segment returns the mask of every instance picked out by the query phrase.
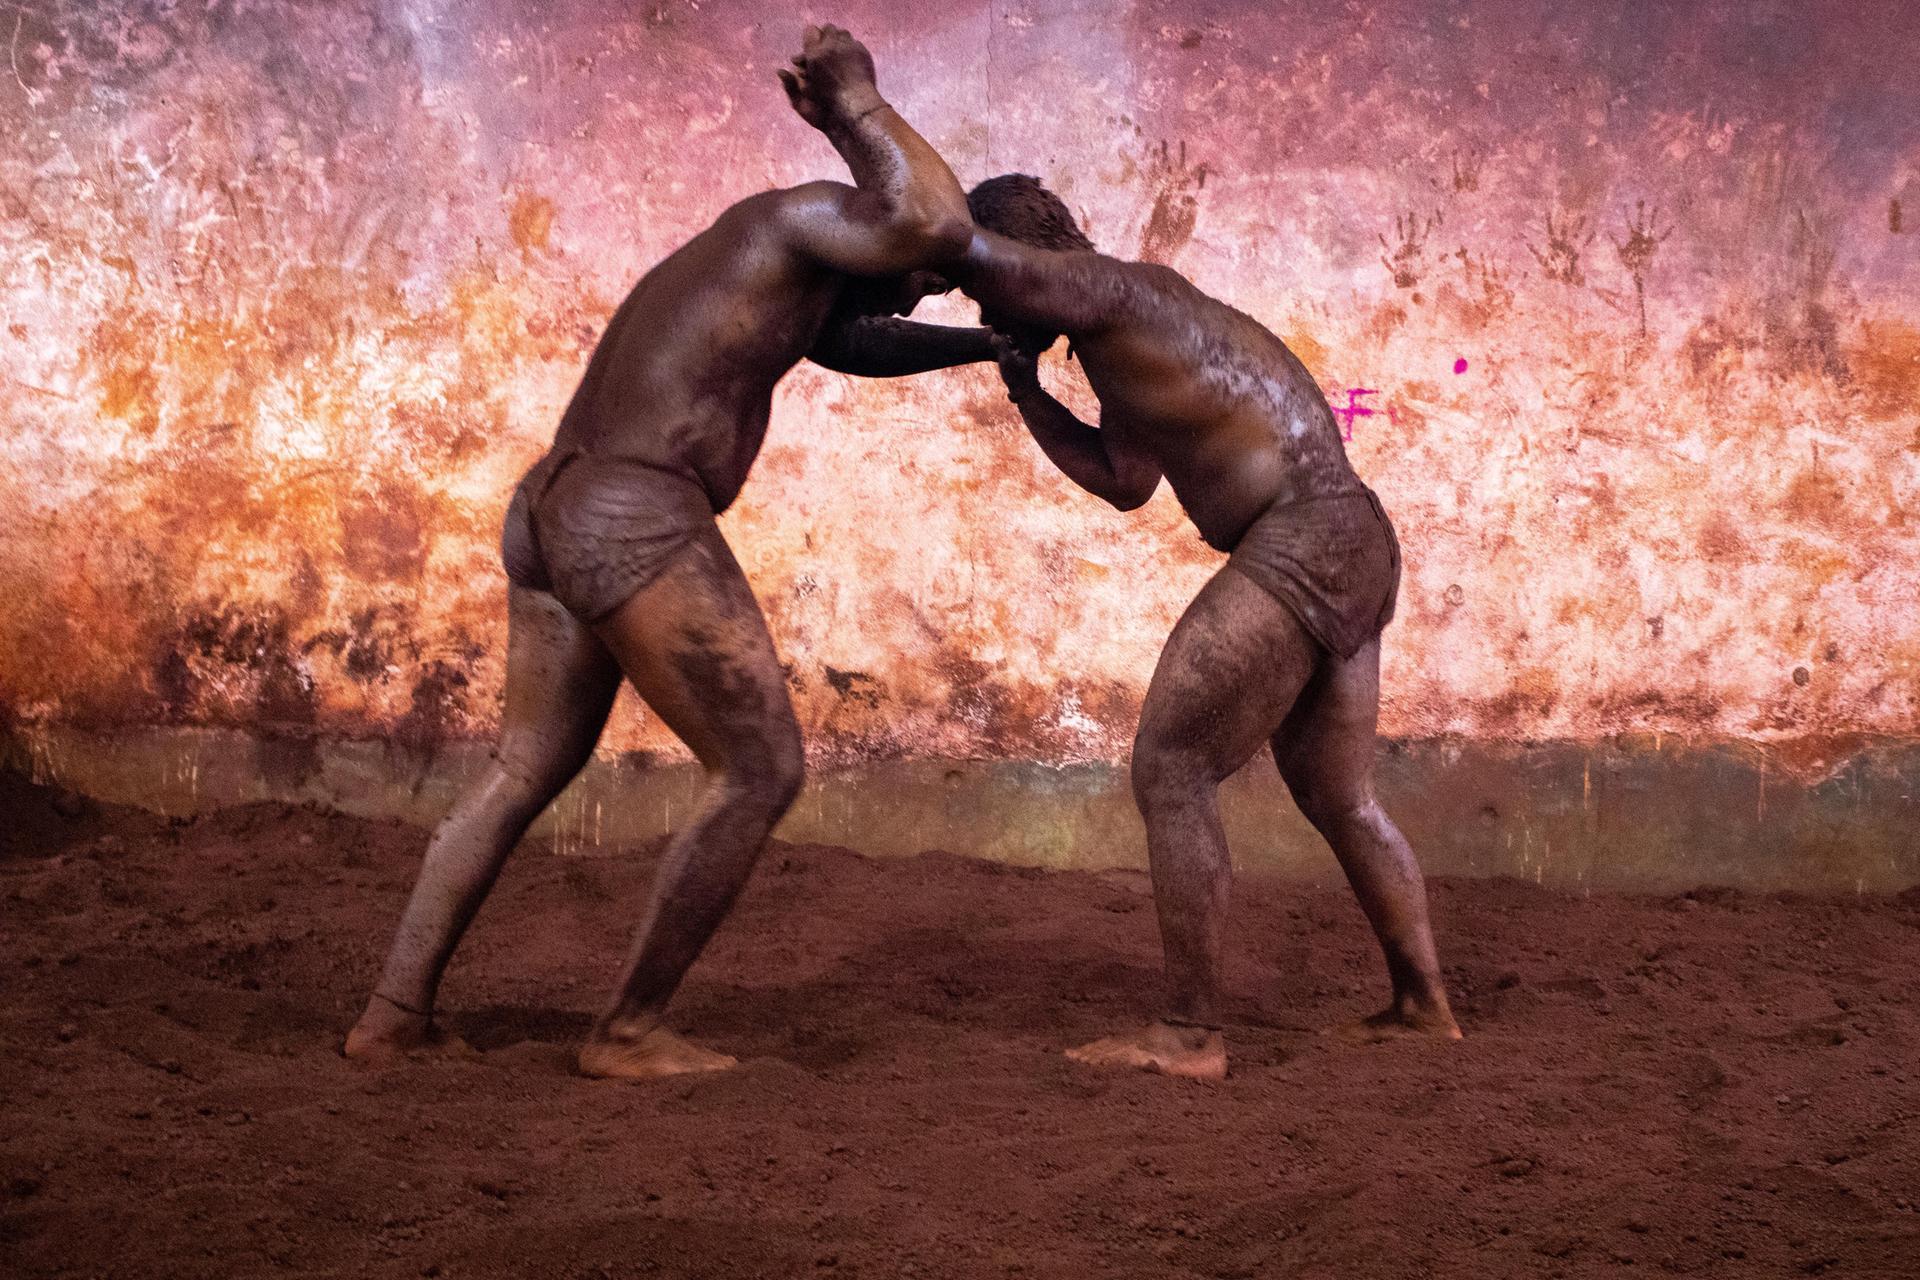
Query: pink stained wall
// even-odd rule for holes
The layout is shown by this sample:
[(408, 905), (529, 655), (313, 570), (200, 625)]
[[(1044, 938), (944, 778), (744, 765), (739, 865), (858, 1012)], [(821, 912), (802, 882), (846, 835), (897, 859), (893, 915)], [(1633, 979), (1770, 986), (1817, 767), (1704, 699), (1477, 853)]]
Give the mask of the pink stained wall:
[[(1038, 173), (1063, 194), (1103, 250), (1167, 262), (1278, 331), (1318, 375), (1405, 542), (1409, 572), (1386, 648), (1386, 734), (1578, 741), (1642, 732), (1819, 749), (1869, 736), (1913, 737), (1920, 720), (1920, 313), (1920, 20), (1902, 5), (1435, 3), (850, 4), (798, 14), (779, 4), (264, 1), (14, 8), (0, 23), (0, 239), (0, 593), (0, 703), (14, 726), (199, 724), (428, 743), (489, 732), (502, 676), (505, 601), (495, 533), (513, 479), (543, 447), (605, 317), (639, 273), (741, 195), (843, 170), (827, 145), (790, 114), (772, 76), (810, 18), (842, 22), (871, 43), (885, 90), (969, 182), (1007, 169)], [(726, 528), (766, 607), (812, 749), (822, 761), (957, 757), (1051, 761), (1122, 759), (1160, 641), (1216, 564), (1164, 490), (1143, 512), (1115, 514), (1050, 471), (984, 368), (878, 383), (801, 367), (783, 383), (765, 452)], [(678, 751), (651, 715), (624, 699), (605, 746)], [(1091, 413), (1076, 372), (1055, 363), (1048, 377)]]

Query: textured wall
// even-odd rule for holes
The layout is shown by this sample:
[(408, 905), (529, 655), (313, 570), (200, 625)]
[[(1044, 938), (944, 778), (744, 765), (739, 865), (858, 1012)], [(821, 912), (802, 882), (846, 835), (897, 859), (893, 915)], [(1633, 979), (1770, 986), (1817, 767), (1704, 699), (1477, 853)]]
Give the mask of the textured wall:
[[(1434, 2), (847, 3), (801, 16), (771, 2), (447, 0), (74, 4), (29, 0), (0, 8), (0, 302), (0, 698), (15, 726), (203, 724), (430, 742), (487, 732), (501, 681), (505, 609), (494, 535), (512, 479), (543, 446), (604, 318), (636, 275), (742, 194), (842, 170), (827, 145), (790, 115), (772, 77), (807, 15), (845, 23), (875, 48), (884, 88), (968, 181), (1013, 168), (1044, 175), (1108, 251), (1169, 262), (1282, 333), (1320, 378), (1400, 528), (1410, 568), (1387, 648), (1387, 733), (1580, 742), (1634, 732), (1831, 747), (1920, 726), (1920, 533), (1908, 518), (1920, 477), (1920, 23), (1903, 4)], [(1166, 492), (1134, 516), (1114, 514), (1052, 474), (983, 370), (865, 383), (804, 366), (783, 383), (765, 453), (726, 527), (767, 608), (814, 751), (827, 760), (959, 756), (1050, 761), (1121, 758), (1160, 640), (1215, 563)], [(644, 709), (623, 700), (608, 747), (671, 747)]]

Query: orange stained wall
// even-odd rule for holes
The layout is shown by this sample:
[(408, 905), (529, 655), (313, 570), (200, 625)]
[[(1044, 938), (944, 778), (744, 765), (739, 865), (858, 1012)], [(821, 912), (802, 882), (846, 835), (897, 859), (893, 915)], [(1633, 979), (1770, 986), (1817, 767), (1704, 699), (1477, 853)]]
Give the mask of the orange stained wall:
[[(495, 535), (512, 481), (544, 445), (604, 320), (636, 275), (744, 194), (843, 171), (827, 144), (790, 115), (773, 77), (808, 18), (843, 22), (873, 46), (883, 88), (968, 181), (1011, 169), (1045, 177), (1108, 252), (1169, 263), (1281, 333), (1319, 378), (1403, 537), (1409, 570), (1386, 648), (1384, 731), (1395, 736), (1578, 741), (1643, 732), (1786, 744), (1914, 735), (1920, 714), (1920, 152), (1920, 19), (1903, 3), (1564, 4), (1527, 0), (849, 4), (806, 12), (749, 0), (607, 4), (497, 0), (228, 0), (84, 6), (32, 0), (0, 14), (0, 280), (0, 702), (14, 727), (184, 724), (433, 742), (490, 731), (502, 679), (505, 598)], [(987, 368), (864, 383), (804, 365), (783, 383), (764, 454), (725, 528), (767, 609), (816, 758), (1122, 759), (1160, 641), (1216, 564), (1168, 494), (1125, 516), (1072, 489), (1030, 445)], [(678, 750), (631, 699), (617, 709), (608, 749)], [(1078, 372), (1055, 360), (1047, 376), (1091, 414)]]

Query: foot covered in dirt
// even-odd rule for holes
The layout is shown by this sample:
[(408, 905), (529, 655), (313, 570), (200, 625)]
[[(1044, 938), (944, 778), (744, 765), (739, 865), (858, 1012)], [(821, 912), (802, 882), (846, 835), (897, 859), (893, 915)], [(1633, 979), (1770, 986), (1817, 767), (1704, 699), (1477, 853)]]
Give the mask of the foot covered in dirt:
[(578, 1054), (578, 1068), (584, 1076), (609, 1079), (642, 1080), (685, 1074), (721, 1071), (738, 1065), (736, 1058), (702, 1048), (660, 1025), (628, 1031), (616, 1026), (599, 1026)]
[(1224, 1079), (1227, 1073), (1227, 1055), (1222, 1032), (1209, 1028), (1154, 1022), (1139, 1030), (1105, 1038), (1065, 1051), (1070, 1060), (1092, 1066), (1141, 1069), (1177, 1077), (1215, 1081)]
[(421, 1055), (440, 1054), (455, 1056), (473, 1056), (475, 1051), (455, 1034), (436, 1023), (431, 1015), (403, 1007), (376, 993), (369, 1001), (366, 1009), (346, 1037), (342, 1051), (347, 1058), (364, 1062), (380, 1062)]

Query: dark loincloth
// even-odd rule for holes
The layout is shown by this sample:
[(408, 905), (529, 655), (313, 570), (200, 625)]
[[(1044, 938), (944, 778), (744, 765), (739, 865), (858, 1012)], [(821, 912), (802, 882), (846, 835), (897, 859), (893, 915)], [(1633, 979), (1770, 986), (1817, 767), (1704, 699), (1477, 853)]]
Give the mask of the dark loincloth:
[(1228, 563), (1284, 604), (1317, 642), (1341, 658), (1349, 657), (1379, 634), (1393, 617), (1401, 569), (1399, 546), (1391, 525), (1372, 490), (1362, 489), (1336, 495), (1312, 497), (1270, 507), (1247, 529), (1232, 552)]
[(510, 581), (526, 588), (550, 592), (574, 615), (589, 624), (600, 621), (653, 581), (692, 538), (714, 524), (714, 511), (706, 490), (687, 475), (627, 458), (567, 450), (551, 452), (532, 467), (514, 491), (502, 532), (502, 558)]

